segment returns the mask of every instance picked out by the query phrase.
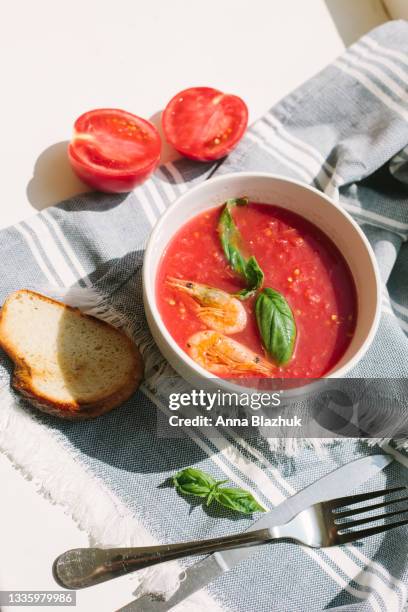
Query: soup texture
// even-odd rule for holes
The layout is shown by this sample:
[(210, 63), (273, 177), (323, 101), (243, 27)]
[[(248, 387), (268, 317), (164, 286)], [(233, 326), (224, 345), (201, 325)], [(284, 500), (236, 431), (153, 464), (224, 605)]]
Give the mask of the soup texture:
[[(215, 333), (225, 333), (218, 342), (225, 342), (228, 350), (239, 351), (241, 345), (272, 365), (269, 373), (243, 371), (242, 376), (263, 376), (293, 378), (317, 378), (325, 375), (334, 367), (346, 350), (354, 333), (357, 313), (357, 303), (354, 282), (346, 261), (331, 240), (315, 226), (301, 216), (273, 205), (250, 202), (248, 206), (236, 207), (233, 212), (233, 218), (248, 253), (255, 256), (264, 273), (264, 287), (270, 287), (282, 294), (291, 308), (296, 326), (296, 340), (292, 357), (286, 364), (280, 365), (266, 352), (257, 324), (255, 313), (255, 296), (240, 302), (247, 319), (235, 326), (230, 324), (227, 315), (218, 317), (219, 328)], [(231, 268), (222, 249), (217, 228), (223, 206), (217, 206), (198, 215), (184, 225), (171, 240), (164, 253), (159, 267), (156, 289), (158, 307), (164, 324), (178, 345), (193, 357), (190, 338), (214, 338), (214, 331), (195, 337), (198, 331), (214, 330), (205, 317), (195, 296), (179, 287), (176, 279), (194, 284), (202, 284), (234, 294), (244, 287), (243, 281)], [(228, 365), (220, 370), (207, 368), (219, 376), (235, 378), (238, 371), (228, 372)]]

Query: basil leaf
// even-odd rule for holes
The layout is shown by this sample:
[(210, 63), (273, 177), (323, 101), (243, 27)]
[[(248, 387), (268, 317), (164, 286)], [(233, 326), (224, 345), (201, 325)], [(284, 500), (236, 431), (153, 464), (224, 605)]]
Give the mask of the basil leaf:
[(223, 506), (236, 511), (247, 514), (257, 511), (266, 511), (263, 507), (259, 505), (250, 492), (237, 488), (224, 488), (219, 485), (225, 484), (227, 480), (216, 481), (208, 474), (196, 468), (186, 468), (176, 474), (173, 478), (173, 482), (178, 492), (189, 495), (193, 495), (206, 498), (206, 506), (210, 505), (215, 500)]
[(264, 278), (263, 272), (259, 266), (255, 257), (252, 256), (246, 261), (245, 276), (249, 287), (240, 291), (237, 295), (240, 299), (244, 300), (252, 295), (262, 286)]
[(176, 488), (180, 493), (193, 495), (201, 497), (207, 497), (217, 482), (209, 475), (196, 468), (186, 468), (176, 474), (173, 478), (173, 482)]
[(246, 514), (250, 514), (257, 511), (264, 512), (265, 510), (256, 500), (251, 493), (239, 488), (218, 488), (216, 490), (215, 497), (219, 503), (228, 508)]
[(232, 209), (236, 206), (244, 206), (248, 205), (248, 198), (227, 199), (219, 220), (218, 227), (218, 231), (222, 247), (225, 255), (233, 271), (240, 275), (246, 282), (247, 288), (240, 291), (236, 294), (238, 298), (245, 300), (256, 292), (262, 286), (264, 278), (263, 272), (257, 263), (256, 258), (252, 256), (247, 259), (243, 254), (242, 239), (241, 235), (232, 217)]
[(292, 356), (296, 337), (296, 327), (293, 315), (290, 307), (283, 295), (276, 291), (270, 288), (264, 288), (256, 300), (255, 310), (258, 327), (265, 347), (267, 351), (280, 365), (288, 362)]

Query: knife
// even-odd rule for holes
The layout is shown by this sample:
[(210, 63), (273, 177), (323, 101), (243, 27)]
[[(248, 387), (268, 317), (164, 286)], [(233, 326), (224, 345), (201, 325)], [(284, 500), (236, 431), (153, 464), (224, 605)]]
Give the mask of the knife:
[[(360, 486), (392, 462), (393, 458), (389, 455), (377, 454), (358, 459), (348, 463), (332, 471), (284, 501), (252, 524), (246, 531), (249, 531), (286, 523), (303, 510), (312, 504), (345, 495)], [(116, 612), (166, 612), (220, 576), (257, 551), (261, 546), (252, 546), (215, 553), (192, 565), (183, 572), (183, 578), (178, 589), (168, 601), (158, 601), (147, 594), (121, 608)]]

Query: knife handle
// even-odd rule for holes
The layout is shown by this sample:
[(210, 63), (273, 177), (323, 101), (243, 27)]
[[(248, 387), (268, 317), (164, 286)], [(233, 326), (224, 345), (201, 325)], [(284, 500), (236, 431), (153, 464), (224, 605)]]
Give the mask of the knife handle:
[(91, 548), (82, 548), (69, 550), (58, 557), (54, 563), (53, 571), (56, 581), (62, 586), (69, 589), (77, 589), (87, 587), (163, 562), (177, 559), (192, 555), (202, 555), (224, 550), (259, 544), (269, 541), (272, 537), (269, 528), (255, 531), (249, 531), (238, 534), (205, 540), (156, 546), (143, 547), (103, 549)]

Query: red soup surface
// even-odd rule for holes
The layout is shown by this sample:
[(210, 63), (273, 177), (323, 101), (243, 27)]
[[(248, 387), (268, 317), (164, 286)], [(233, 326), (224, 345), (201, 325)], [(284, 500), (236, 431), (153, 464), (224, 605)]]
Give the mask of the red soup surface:
[[(251, 203), (234, 209), (234, 220), (240, 231), (248, 253), (255, 256), (265, 275), (264, 287), (270, 287), (282, 293), (290, 305), (296, 322), (297, 334), (295, 349), (291, 360), (283, 366), (276, 366), (275, 376), (288, 378), (321, 377), (333, 368), (347, 349), (354, 332), (357, 313), (356, 290), (350, 270), (339, 250), (325, 234), (301, 216), (273, 205)], [(166, 280), (170, 277), (206, 284), (233, 293), (244, 287), (242, 281), (231, 269), (221, 247), (217, 227), (222, 205), (201, 213), (185, 224), (170, 241), (160, 264), (156, 286), (158, 307), (165, 326), (181, 348), (188, 352), (188, 339), (197, 332), (208, 329), (207, 325), (198, 317), (196, 300), (170, 285)], [(274, 363), (273, 359), (266, 354), (257, 326), (254, 310), (255, 296), (242, 303), (247, 312), (247, 323), (244, 329), (229, 337)], [(246, 371), (243, 376), (260, 376)]]

